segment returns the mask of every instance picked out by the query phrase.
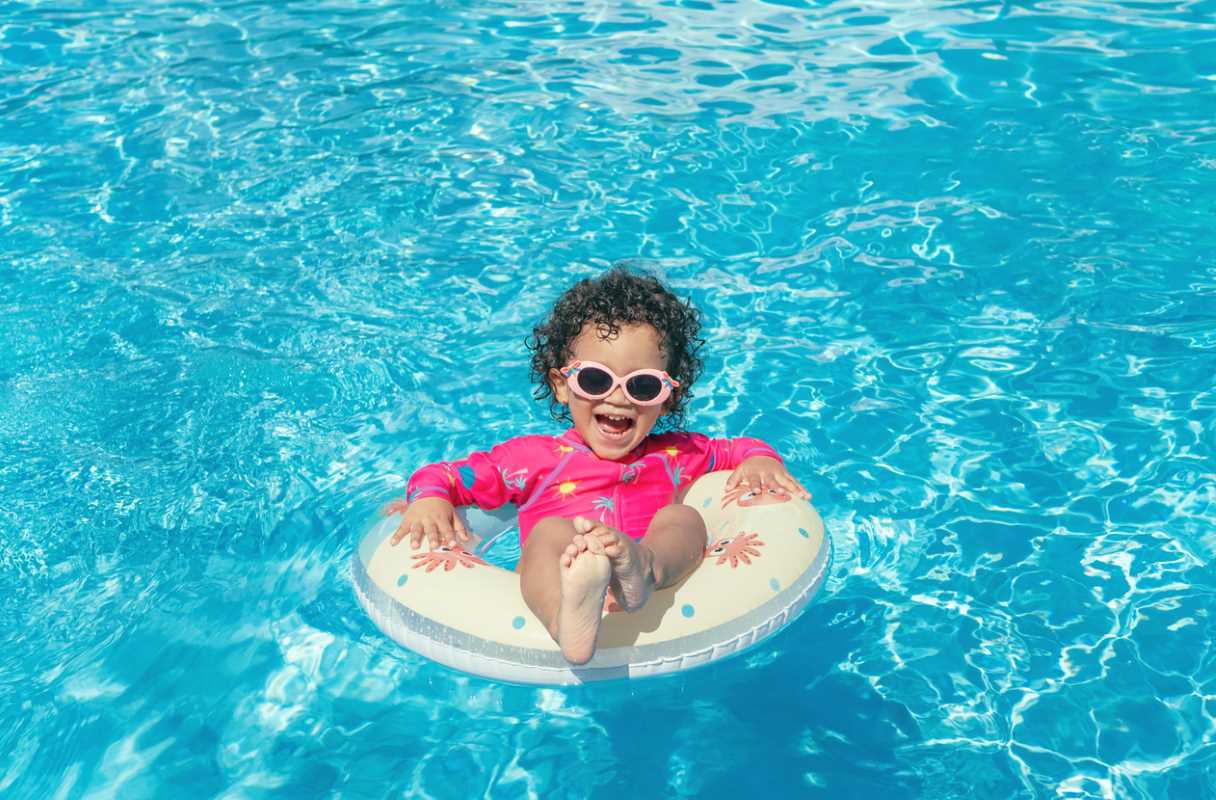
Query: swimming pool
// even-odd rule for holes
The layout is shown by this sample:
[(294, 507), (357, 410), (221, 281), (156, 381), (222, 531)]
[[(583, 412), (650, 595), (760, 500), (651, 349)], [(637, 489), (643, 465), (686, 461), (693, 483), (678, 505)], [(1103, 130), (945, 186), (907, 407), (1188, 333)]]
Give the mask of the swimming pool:
[[(757, 3), (340, 3), (7, 4), (0, 29), (0, 793), (7, 797), (611, 797), (1207, 797), (1216, 796), (1214, 627), (1216, 331), (1216, 29), (1213, 3)], [(522, 338), (564, 285), (622, 258), (640, 258), (706, 312), (709, 357), (689, 424), (707, 433), (762, 436), (783, 452), (814, 494), (836, 548), (827, 588), (796, 624), (743, 657), (666, 679), (556, 690), (493, 684), (431, 665), (384, 640), (358, 608), (346, 572), (361, 526), (416, 464), (554, 426), (530, 397)]]

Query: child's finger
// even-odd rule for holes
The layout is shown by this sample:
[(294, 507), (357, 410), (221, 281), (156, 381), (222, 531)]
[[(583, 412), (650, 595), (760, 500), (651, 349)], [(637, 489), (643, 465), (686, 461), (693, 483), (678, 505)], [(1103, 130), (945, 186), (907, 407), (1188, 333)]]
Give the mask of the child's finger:
[(775, 485), (792, 495), (802, 497), (803, 491), (795, 479), (787, 473), (782, 474), (780, 473), (773, 476)]
[(422, 523), (426, 539), (432, 549), (440, 545), (440, 532), (436, 523), (432, 520), (427, 520)]
[(410, 524), (410, 543), (412, 549), (419, 549), (424, 532), (420, 524), (415, 521)]
[(466, 542), (470, 540), (470, 535), (468, 529), (458, 515), (453, 517), (452, 526), (455, 534), (462, 542)]
[(384, 516), (392, 516), (398, 514), (403, 514), (407, 511), (408, 503), (404, 498), (392, 501), (382, 507), (381, 514)]
[(409, 524), (403, 520), (394, 532), (390, 540), (390, 545), (395, 546), (404, 538), (405, 538), (409, 531)]
[(808, 500), (810, 499), (810, 492), (801, 483), (788, 472), (784, 472), (779, 475), (784, 487), (801, 498)]
[(793, 475), (788, 473), (781, 474), (781, 478), (784, 482), (784, 485), (792, 494), (797, 495), (805, 500), (810, 500), (811, 496), (811, 492), (807, 491), (805, 486), (799, 482), (798, 478), (794, 478)]
[(726, 490), (731, 490), (740, 482), (741, 474), (741, 470), (737, 469), (728, 477), (725, 486)]

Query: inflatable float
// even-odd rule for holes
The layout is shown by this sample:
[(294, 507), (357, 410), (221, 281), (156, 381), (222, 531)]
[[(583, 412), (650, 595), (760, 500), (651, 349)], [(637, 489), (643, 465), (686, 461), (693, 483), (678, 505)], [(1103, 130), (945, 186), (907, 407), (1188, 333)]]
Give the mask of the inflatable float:
[(361, 541), (352, 564), (353, 583), (361, 605), (382, 632), (406, 648), (454, 669), (498, 680), (526, 684), (572, 684), (596, 680), (659, 675), (706, 664), (743, 651), (791, 623), (820, 588), (831, 564), (831, 543), (813, 506), (774, 487), (765, 492), (724, 489), (729, 471), (702, 476), (687, 491), (683, 503), (699, 510), (706, 522), (709, 541), (703, 563), (681, 583), (654, 593), (644, 609), (628, 614), (607, 603), (594, 657), (586, 665), (572, 666), (521, 598), (518, 573), (488, 563), (482, 555), (495, 537), (514, 534), (514, 508), (490, 512), (461, 508), (476, 543), (413, 550), (406, 540), (393, 547), (388, 541), (400, 522), (401, 505), (391, 505)]

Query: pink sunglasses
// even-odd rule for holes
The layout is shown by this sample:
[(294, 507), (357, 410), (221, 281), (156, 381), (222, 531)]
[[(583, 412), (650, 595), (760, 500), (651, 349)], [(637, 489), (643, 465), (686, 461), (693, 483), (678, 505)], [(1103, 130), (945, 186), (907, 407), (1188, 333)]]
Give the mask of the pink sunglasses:
[(624, 376), (619, 376), (605, 365), (589, 361), (575, 361), (560, 370), (571, 390), (581, 398), (591, 400), (603, 399), (613, 393), (618, 386), (623, 387), (624, 393), (631, 402), (640, 406), (651, 406), (663, 403), (680, 384), (663, 371), (648, 369), (637, 370)]

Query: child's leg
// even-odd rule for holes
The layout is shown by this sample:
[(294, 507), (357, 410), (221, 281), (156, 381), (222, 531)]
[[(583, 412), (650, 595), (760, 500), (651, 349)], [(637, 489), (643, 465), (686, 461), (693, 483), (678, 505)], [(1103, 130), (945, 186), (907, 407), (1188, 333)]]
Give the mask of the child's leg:
[(703, 559), (707, 542), (707, 530), (701, 515), (689, 505), (673, 504), (660, 509), (650, 523), (646, 536), (641, 541), (641, 545), (652, 553), (651, 570), (655, 589), (661, 589), (679, 582), (696, 568)]
[(701, 516), (691, 507), (673, 503), (658, 511), (649, 526), (646, 536), (638, 542), (620, 532), (597, 523), (590, 525), (587, 538), (599, 538), (611, 562), (612, 576), (610, 587), (619, 604), (628, 612), (642, 608), (652, 591), (678, 583), (698, 566), (703, 558), (708, 534)]
[(515, 570), (520, 573), (521, 591), (525, 602), (553, 637), (557, 638), (556, 626), (557, 612), (560, 606), (560, 568), (559, 559), (576, 534), (572, 521), (558, 517), (547, 517), (538, 522), (533, 528), (523, 545), (520, 559)]
[(558, 644), (567, 660), (577, 664), (585, 663), (593, 655), (604, 603), (604, 598), (611, 575), (611, 566), (599, 540), (587, 543), (570, 520), (549, 516), (534, 526), (524, 546), (517, 570), (520, 574), (521, 592), (526, 603)]

